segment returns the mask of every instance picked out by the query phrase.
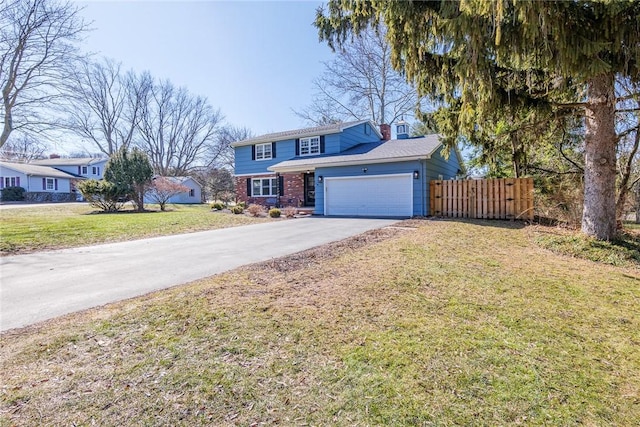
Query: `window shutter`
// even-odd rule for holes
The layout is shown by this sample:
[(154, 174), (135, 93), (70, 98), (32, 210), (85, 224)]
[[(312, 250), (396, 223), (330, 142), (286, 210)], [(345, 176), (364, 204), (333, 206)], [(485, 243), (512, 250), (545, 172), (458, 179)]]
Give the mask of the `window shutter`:
[(78, 175), (81, 175), (81, 166), (78, 166)]
[(321, 154), (325, 153), (325, 137), (326, 136), (322, 135), (320, 137), (320, 152)]
[(4, 178), (2, 177), (0, 177), (0, 189), (4, 188)]
[(42, 189), (45, 190), (46, 190), (46, 178), (42, 178)]
[(278, 179), (278, 186), (279, 184), (278, 194), (279, 196), (283, 196), (284, 194), (284, 178), (283, 176), (279, 176)]
[(298, 156), (300, 155), (300, 139), (296, 139), (295, 142), (295, 155)]
[(54, 188), (57, 192), (58, 188), (58, 179), (54, 179)]
[(247, 190), (247, 196), (250, 197), (252, 196), (251, 192), (252, 188), (251, 182), (251, 178), (247, 178), (246, 180)]
[(256, 146), (254, 145), (251, 146), (252, 150), (252, 160), (256, 160)]
[(272, 142), (271, 146), (272, 150), (272, 158), (276, 158), (276, 142)]
[(16, 177), (16, 186), (19, 187), (20, 187), (20, 177), (18, 177), (20, 176)]

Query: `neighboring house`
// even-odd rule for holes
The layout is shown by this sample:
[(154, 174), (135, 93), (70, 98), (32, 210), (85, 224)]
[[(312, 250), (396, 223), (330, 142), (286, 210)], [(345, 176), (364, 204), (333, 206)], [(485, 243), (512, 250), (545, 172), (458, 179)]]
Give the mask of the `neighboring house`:
[(50, 159), (36, 160), (31, 162), (31, 164), (43, 166), (49, 166), (82, 178), (99, 180), (103, 178), (105, 166), (109, 159), (106, 158), (48, 158)]
[[(172, 196), (166, 203), (179, 204), (195, 204), (202, 203), (202, 186), (193, 178), (189, 176), (179, 176), (177, 177), (165, 177), (175, 183), (177, 183), (186, 186), (189, 190), (185, 192)], [(156, 200), (146, 195), (144, 201), (146, 203), (156, 203)]]
[(36, 201), (76, 201), (73, 183), (79, 178), (73, 175), (51, 167), (19, 163), (0, 162), (0, 188), (15, 186), (21, 187), (26, 190), (26, 196), (27, 200)]
[(380, 132), (370, 121), (358, 121), (263, 135), (234, 143), (236, 188), (238, 200), (270, 206), (296, 206), (311, 209), (318, 215), (397, 217), (429, 216), (429, 180), (434, 179), (451, 179), (463, 173), (462, 160), (457, 150), (450, 150), (446, 159), (441, 153), (443, 148), (438, 135), (410, 138), (408, 124), (401, 122), (397, 124), (397, 139), (391, 140), (391, 126), (380, 125)]

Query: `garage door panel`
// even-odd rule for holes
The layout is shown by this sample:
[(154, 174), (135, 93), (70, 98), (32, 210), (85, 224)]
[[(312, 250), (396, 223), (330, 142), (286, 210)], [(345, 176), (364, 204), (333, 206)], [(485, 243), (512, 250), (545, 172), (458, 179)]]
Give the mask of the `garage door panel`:
[(383, 175), (362, 177), (326, 178), (325, 183), (325, 215), (370, 216), (391, 216), (396, 217), (401, 216), (412, 217), (413, 209), (413, 182), (411, 174), (404, 174), (400, 175)]

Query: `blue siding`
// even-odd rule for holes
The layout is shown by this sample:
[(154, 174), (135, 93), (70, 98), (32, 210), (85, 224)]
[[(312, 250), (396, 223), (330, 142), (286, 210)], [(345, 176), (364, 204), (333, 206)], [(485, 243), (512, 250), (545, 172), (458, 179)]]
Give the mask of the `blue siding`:
[(369, 135), (365, 135), (365, 127), (370, 126), (367, 122), (362, 124), (346, 129), (341, 133), (340, 144), (340, 148), (338, 152), (346, 151), (347, 149), (351, 148), (356, 145), (363, 143), (370, 142), (379, 141), (380, 139), (374, 129), (370, 129)]
[(283, 161), (295, 157), (295, 140), (285, 140), (276, 142), (276, 157), (268, 160), (252, 160), (252, 146), (242, 146), (234, 148), (235, 154), (235, 175), (269, 173), (267, 169), (268, 167)]
[[(242, 146), (234, 148), (235, 154), (235, 175), (252, 174), (269, 173), (267, 168), (282, 161), (289, 160), (295, 157), (295, 139), (276, 141), (276, 157), (269, 160), (252, 160), (252, 146)], [(345, 129), (342, 133), (329, 134), (325, 135), (325, 150), (324, 154), (337, 154), (361, 143), (379, 141), (379, 138), (374, 129), (370, 128), (369, 135), (365, 134), (366, 126), (370, 126), (368, 122)]]
[[(315, 172), (316, 182), (319, 177), (317, 176), (330, 177), (362, 176), (394, 174), (405, 173), (412, 173), (416, 170), (420, 171), (420, 179), (414, 180), (413, 193), (413, 212), (414, 216), (421, 216), (426, 214), (427, 205), (425, 197), (427, 193), (426, 182), (426, 178), (423, 172), (424, 168), (424, 161), (412, 161), (408, 162), (398, 162), (390, 163), (324, 168), (318, 168)], [(315, 208), (314, 213), (320, 215), (324, 214), (324, 184), (316, 183), (316, 191)], [(367, 174), (363, 173), (362, 168), (367, 168)]]
[[(428, 181), (440, 179), (441, 174), (443, 179), (447, 180), (454, 179), (458, 173), (462, 168), (457, 155), (456, 151), (452, 149), (450, 150), (448, 159), (445, 159), (441, 154), (441, 150), (439, 149), (432, 155), (431, 159), (426, 160), (426, 171), (425, 175), (427, 179), (427, 184), (425, 194), (426, 200), (428, 203), (430, 197)], [(430, 215), (429, 209), (429, 205), (427, 202), (426, 207), (427, 216)]]

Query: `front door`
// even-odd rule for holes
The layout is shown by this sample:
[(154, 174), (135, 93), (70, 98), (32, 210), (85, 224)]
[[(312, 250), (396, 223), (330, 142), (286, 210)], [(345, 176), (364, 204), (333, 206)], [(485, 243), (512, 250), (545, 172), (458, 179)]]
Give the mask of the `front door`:
[(315, 206), (315, 173), (304, 173), (304, 206)]

